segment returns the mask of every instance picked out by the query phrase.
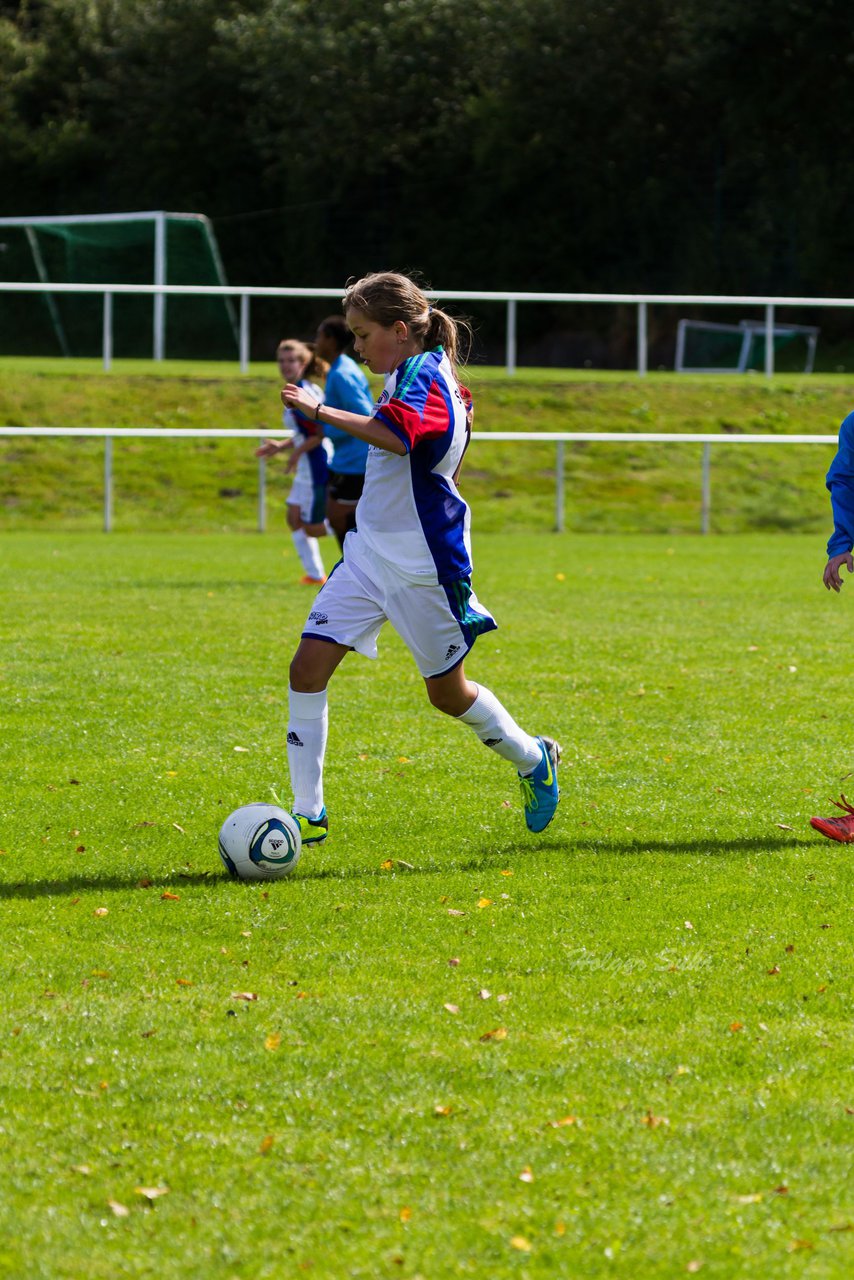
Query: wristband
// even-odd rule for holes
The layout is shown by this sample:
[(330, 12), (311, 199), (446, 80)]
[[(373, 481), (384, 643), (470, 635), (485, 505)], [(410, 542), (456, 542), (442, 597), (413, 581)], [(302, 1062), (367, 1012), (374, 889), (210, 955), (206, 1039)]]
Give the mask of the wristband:
[(319, 411), (322, 406), (322, 402), (318, 401), (315, 410), (313, 417), (315, 422), (319, 422)]

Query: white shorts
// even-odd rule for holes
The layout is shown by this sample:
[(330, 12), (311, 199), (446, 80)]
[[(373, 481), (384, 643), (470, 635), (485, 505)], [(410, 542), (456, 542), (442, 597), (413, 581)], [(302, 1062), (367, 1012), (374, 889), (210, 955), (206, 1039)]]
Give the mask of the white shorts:
[[(321, 485), (316, 484), (308, 455), (302, 454), (298, 461), (290, 491), (286, 500), (287, 505), (295, 505), (299, 508), (301, 518), (304, 524), (321, 524), (325, 521), (327, 488), (325, 483)], [(331, 442), (325, 439), (322, 446), (326, 455), (327, 461), (331, 453)]]
[(377, 638), (384, 622), (388, 620), (410, 649), (422, 678), (446, 675), (466, 657), (479, 633), (495, 629), (498, 624), (472, 593), (469, 579), (460, 579), (450, 584), (418, 583), (403, 578), (392, 563), (372, 554), (366, 553), (357, 530), (346, 535), (344, 559), (337, 564), (316, 597), (302, 636), (342, 644), (369, 658), (377, 658)]
[(316, 524), (323, 523), (325, 519), (326, 501), (326, 488), (315, 486), (311, 473), (307, 471), (303, 474), (297, 471), (290, 491), (286, 500), (288, 506), (296, 505), (299, 509), (301, 518), (304, 524)]

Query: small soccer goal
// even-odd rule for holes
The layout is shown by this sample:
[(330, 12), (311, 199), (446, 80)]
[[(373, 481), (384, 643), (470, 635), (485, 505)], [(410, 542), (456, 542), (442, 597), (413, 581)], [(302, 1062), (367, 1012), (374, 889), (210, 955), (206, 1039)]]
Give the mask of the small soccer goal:
[[(204, 214), (152, 211), (108, 214), (0, 218), (0, 277), (9, 281), (39, 281), (46, 285), (44, 293), (5, 295), (0, 306), (0, 352), (7, 354), (59, 354), (67, 356), (96, 356), (102, 347), (103, 300), (99, 295), (50, 292), (51, 283), (227, 285), (213, 228)], [(116, 294), (113, 301), (113, 349), (118, 357), (231, 358), (239, 347), (238, 322), (230, 296), (139, 296)]]
[[(685, 319), (678, 321), (675, 366), (675, 371), (682, 373), (741, 373), (764, 370), (767, 332), (765, 321), (744, 320), (736, 324), (724, 324)], [(783, 365), (786, 371), (813, 372), (819, 328), (810, 326), (775, 324), (772, 329), (775, 370)]]

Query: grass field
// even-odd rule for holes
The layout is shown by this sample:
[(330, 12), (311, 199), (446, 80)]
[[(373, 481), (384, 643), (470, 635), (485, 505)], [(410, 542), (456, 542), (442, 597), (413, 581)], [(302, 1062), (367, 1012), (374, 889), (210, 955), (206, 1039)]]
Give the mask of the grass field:
[(852, 586), (833, 598), (821, 589), (822, 537), (736, 536), (724, 539), (477, 534), (475, 586), (503, 625), (479, 643), (468, 667), (535, 732), (555, 733), (565, 743), (561, 810), (540, 838), (524, 832), (512, 770), (430, 707), (402, 644), (385, 634), (378, 663), (348, 658), (332, 686), (327, 788), (332, 834), (286, 881), (269, 887), (228, 882), (218, 865), (216, 830), (231, 808), (284, 786), (287, 662), (309, 605), (285, 538), (41, 532), (5, 532), (0, 565), (0, 917), (6, 965), (0, 1009), (0, 1276), (39, 1278), (425, 1277), (848, 1277), (854, 1267), (852, 1184), (851, 852), (807, 827), (853, 770), (849, 707)]

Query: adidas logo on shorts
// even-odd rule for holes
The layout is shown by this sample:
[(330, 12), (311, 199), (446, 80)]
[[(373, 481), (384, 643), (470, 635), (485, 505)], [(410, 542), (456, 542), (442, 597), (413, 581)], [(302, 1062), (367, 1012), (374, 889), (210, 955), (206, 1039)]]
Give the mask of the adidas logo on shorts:
[(450, 660), (459, 650), (461, 646), (455, 644), (451, 644), (448, 648), (445, 657), (446, 661)]
[(289, 731), (286, 738), (287, 745), (301, 747), (304, 745), (297, 733), (293, 731)]

